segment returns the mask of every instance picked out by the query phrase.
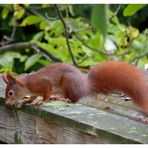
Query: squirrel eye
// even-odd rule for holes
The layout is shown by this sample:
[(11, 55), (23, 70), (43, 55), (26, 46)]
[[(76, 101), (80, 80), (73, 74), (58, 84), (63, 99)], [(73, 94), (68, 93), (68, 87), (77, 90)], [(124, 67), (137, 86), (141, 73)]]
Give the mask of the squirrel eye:
[(14, 91), (12, 90), (11, 89), (8, 93), (9, 97), (10, 96), (14, 95)]

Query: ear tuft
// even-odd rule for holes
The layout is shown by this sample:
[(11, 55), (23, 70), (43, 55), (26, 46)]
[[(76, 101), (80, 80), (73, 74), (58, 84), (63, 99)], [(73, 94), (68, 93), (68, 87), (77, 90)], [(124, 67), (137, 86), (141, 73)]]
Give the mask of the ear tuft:
[(2, 74), (2, 78), (6, 84), (10, 83), (8, 82), (7, 75), (6, 74)]
[(11, 85), (16, 84), (16, 83), (22, 86), (23, 84), (20, 80), (11, 74), (9, 73), (5, 74), (2, 74), (2, 77), (5, 83)]
[(18, 81), (17, 80), (12, 74), (8, 73), (7, 75), (7, 79), (9, 84), (14, 84)]

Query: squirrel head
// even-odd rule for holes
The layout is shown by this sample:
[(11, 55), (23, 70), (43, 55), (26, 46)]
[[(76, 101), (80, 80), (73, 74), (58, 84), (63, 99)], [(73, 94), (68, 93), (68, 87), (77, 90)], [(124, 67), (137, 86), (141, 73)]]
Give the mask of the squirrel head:
[(8, 73), (9, 74), (2, 74), (2, 77), (7, 86), (6, 85), (5, 96), (5, 100), (6, 98), (5, 103), (8, 105), (14, 105), (18, 100), (22, 99), (24, 92), (24, 86), (20, 79), (18, 78), (17, 78), (14, 76)]

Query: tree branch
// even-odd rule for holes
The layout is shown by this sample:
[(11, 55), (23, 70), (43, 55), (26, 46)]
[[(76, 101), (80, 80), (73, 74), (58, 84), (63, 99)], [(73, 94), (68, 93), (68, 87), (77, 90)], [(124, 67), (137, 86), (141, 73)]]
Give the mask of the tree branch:
[(140, 61), (138, 60), (144, 57), (144, 56), (148, 56), (148, 52), (144, 52), (144, 53), (140, 55), (135, 57), (136, 58), (131, 59), (129, 63), (132, 63), (136, 61)]
[[(130, 47), (131, 49), (131, 44), (132, 40), (129, 45), (128, 50), (122, 53), (110, 53), (104, 52), (99, 49), (93, 47), (89, 45), (85, 42), (84, 43), (83, 39), (81, 39), (73, 30), (74, 35), (79, 41), (83, 43), (83, 45), (92, 50), (99, 53), (107, 56), (111, 56), (116, 55), (117, 57), (122, 56), (124, 56), (130, 53), (131, 52)], [(138, 57), (143, 57), (143, 55), (142, 55)], [(137, 59), (137, 58), (136, 57), (136, 59)], [(135, 60), (135, 59), (134, 58), (134, 60)]]
[(51, 21), (59, 19), (59, 17), (54, 17), (56, 18), (51, 17), (50, 18), (46, 12), (45, 15), (48, 20), (53, 20)]
[(29, 42), (24, 42), (22, 43), (17, 43), (6, 45), (7, 46), (0, 47), (0, 53), (11, 50), (20, 50), (25, 48), (29, 48), (34, 44)]
[(62, 15), (58, 8), (56, 4), (53, 4), (54, 8), (55, 8), (56, 12), (58, 15), (63, 25), (65, 33), (66, 40), (68, 49), (72, 60), (74, 65), (77, 66), (77, 64), (75, 60), (70, 46), (68, 32), (67, 31), (67, 27)]
[(83, 41), (78, 35), (74, 34), (74, 35), (76, 38), (77, 39), (81, 42), (83, 43), (83, 45), (92, 50), (99, 53), (104, 55), (109, 56), (116, 55), (114, 53), (110, 53), (104, 52), (99, 49), (92, 47)]
[(0, 53), (6, 52), (7, 51), (14, 50), (14, 51), (23, 49), (28, 48), (30, 48), (38, 52), (40, 51), (47, 60), (51, 61), (51, 60), (55, 62), (61, 62), (61, 60), (54, 56), (50, 53), (41, 48), (37, 45), (33, 43), (29, 42), (24, 42), (22, 43), (16, 43), (4, 46), (5, 47), (0, 47)]
[(50, 53), (36, 45), (32, 45), (32, 48), (38, 52), (41, 52), (46, 59), (50, 61), (53, 60), (51, 61), (58, 62), (63, 62), (61, 60), (54, 56)]
[(46, 20), (47, 19), (35, 10), (37, 9), (33, 9), (29, 7), (26, 7), (23, 3), (23, 7), (27, 10), (31, 12), (33, 14), (41, 18)]
[(77, 33), (82, 32), (88, 30), (92, 30), (93, 28), (93, 26), (89, 26), (80, 30), (79, 30), (72, 31), (74, 30), (70, 31), (73, 33)]
[(16, 31), (17, 26), (16, 23), (13, 27), (12, 32), (10, 37), (9, 37), (5, 35), (4, 34), (3, 39), (7, 41), (3, 41), (0, 43), (0, 45), (2, 45), (3, 46), (8, 44), (12, 42), (13, 40), (14, 42), (14, 38)]
[(119, 11), (121, 7), (121, 4), (119, 4), (117, 8), (111, 17), (109, 17), (110, 22), (114, 16), (116, 16)]
[(128, 50), (122, 53), (116, 54), (116, 56), (124, 56), (130, 53), (131, 51), (129, 47)]

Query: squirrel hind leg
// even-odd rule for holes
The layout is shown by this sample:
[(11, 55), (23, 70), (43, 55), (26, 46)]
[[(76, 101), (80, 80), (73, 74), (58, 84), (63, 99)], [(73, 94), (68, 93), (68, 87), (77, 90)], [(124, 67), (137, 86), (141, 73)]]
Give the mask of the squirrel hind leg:
[(78, 101), (79, 100), (84, 96), (85, 96), (86, 92), (86, 87), (82, 85), (85, 85), (83, 78), (79, 77), (76, 77), (75, 75), (68, 73), (70, 74), (67, 74), (63, 75), (61, 82), (61, 86), (64, 92), (64, 97), (69, 99), (70, 101), (74, 103)]

